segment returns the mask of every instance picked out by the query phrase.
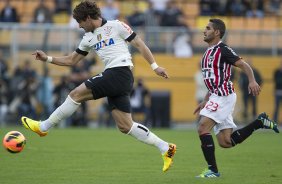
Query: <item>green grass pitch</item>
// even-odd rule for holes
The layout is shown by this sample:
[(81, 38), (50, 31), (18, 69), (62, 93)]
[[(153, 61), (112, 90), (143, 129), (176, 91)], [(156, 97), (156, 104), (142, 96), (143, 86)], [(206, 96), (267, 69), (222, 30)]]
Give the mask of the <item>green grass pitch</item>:
[(282, 134), (276, 134), (269, 130), (263, 130), (255, 132), (251, 137), (242, 144), (230, 149), (225, 149), (221, 148), (216, 144), (217, 163), (223, 177), (214, 179), (199, 179), (195, 178), (206, 166), (200, 147), (200, 142), (197, 135), (196, 130), (182, 130), (152, 129), (155, 133), (165, 140), (176, 143), (178, 147), (172, 168), (166, 173), (162, 173), (162, 160), (159, 152), (156, 148), (144, 144), (127, 135), (122, 134), (116, 129), (86, 129), (80, 128), (58, 129), (53, 129), (48, 136), (42, 138), (20, 127), (9, 127), (0, 129), (0, 135), (3, 137), (5, 133), (11, 130), (17, 130), (22, 132), (28, 140), (25, 148), (20, 154), (12, 154), (3, 149), (0, 149), (0, 183), (7, 184), (117, 184), (186, 184), (191, 183), (196, 184), (200, 183), (219, 184), (274, 184), (282, 183)]

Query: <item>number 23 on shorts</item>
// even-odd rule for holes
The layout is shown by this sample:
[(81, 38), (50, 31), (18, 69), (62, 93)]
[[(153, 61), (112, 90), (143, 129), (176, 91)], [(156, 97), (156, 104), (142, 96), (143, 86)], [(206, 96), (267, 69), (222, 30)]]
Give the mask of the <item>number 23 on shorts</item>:
[(216, 103), (212, 101), (208, 101), (205, 107), (207, 110), (215, 112), (213, 111), (217, 111), (218, 107), (219, 107), (218, 103)]

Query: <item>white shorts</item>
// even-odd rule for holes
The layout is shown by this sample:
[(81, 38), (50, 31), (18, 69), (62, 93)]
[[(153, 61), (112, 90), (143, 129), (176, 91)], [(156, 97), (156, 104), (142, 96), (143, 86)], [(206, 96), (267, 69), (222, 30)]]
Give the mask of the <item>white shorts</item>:
[(234, 122), (233, 120), (232, 113), (233, 113), (236, 102), (236, 95), (237, 94), (233, 93), (227, 96), (218, 96), (214, 94), (213, 94), (209, 97), (209, 101), (206, 104), (204, 108), (200, 111), (200, 115), (207, 117), (215, 121), (216, 125), (214, 126), (214, 130), (215, 134), (218, 134), (221, 130), (230, 128), (234, 128), (233, 129), (237, 127)]

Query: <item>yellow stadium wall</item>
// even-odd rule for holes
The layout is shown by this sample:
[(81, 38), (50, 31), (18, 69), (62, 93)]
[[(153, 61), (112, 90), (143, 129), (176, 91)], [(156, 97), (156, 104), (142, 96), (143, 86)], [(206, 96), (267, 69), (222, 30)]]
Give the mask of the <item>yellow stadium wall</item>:
[[(155, 57), (159, 65), (166, 68), (170, 78), (166, 80), (156, 75), (151, 69), (149, 65), (140, 54), (133, 55), (133, 61), (135, 66), (133, 70), (136, 79), (139, 78), (143, 78), (146, 86), (151, 90), (166, 90), (171, 92), (171, 120), (178, 122), (190, 122), (195, 121), (196, 117), (193, 113), (197, 103), (195, 99), (195, 90), (194, 75), (198, 69), (198, 62), (200, 61), (201, 55), (197, 55), (191, 58), (184, 59), (182, 58), (177, 58), (171, 55), (161, 54), (154, 54)], [(261, 93), (258, 97), (258, 112), (266, 111), (272, 118), (274, 110), (273, 72), (279, 65), (280, 59), (279, 57), (253, 56), (242, 56), (245, 58), (252, 58), (252, 62), (262, 75), (264, 82)], [(238, 123), (242, 121), (241, 112), (242, 114), (242, 103), (240, 90), (237, 83), (238, 79), (238, 72), (237, 72), (237, 77), (234, 82), (237, 95), (237, 102), (234, 114), (235, 119)], [(66, 75), (70, 73), (70, 68), (52, 65), (48, 65), (52, 77), (55, 84), (59, 81), (59, 77), (64, 74)], [(21, 60), (18, 65), (22, 65), (24, 60), (28, 59), (32, 61), (33, 68), (40, 74), (42, 74), (43, 68), (43, 64), (37, 61), (33, 61), (33, 56), (29, 53), (24, 52), (20, 54)], [(97, 110), (102, 102), (100, 100), (88, 102), (89, 106), (89, 117), (93, 119), (97, 118)], [(96, 66), (91, 71), (93, 76), (103, 70), (103, 64), (99, 61)], [(49, 54), (56, 56), (57, 55), (61, 55), (61, 53), (54, 52)], [(282, 112), (280, 109), (280, 122), (282, 122)], [(11, 64), (9, 69), (12, 69)]]
[[(155, 57), (159, 65), (165, 67), (171, 79), (166, 80), (156, 76), (142, 56), (138, 54), (133, 56), (135, 67), (134, 69), (135, 79), (144, 77), (146, 86), (151, 90), (166, 90), (171, 92), (171, 114), (172, 120), (179, 122), (195, 121), (196, 117), (193, 113), (197, 103), (195, 99), (195, 90), (194, 75), (198, 69), (198, 63), (201, 57), (200, 55), (189, 58), (177, 58), (171, 55), (155, 54)], [(273, 72), (279, 66), (280, 58), (276, 57), (267, 57), (259, 56), (251, 57), (249, 56), (245, 58), (252, 58), (252, 63), (262, 75), (264, 82), (261, 93), (258, 97), (258, 113), (264, 111), (268, 113), (272, 117), (274, 109)], [(238, 78), (235, 78), (234, 82), (237, 95), (237, 102), (234, 114), (235, 120), (241, 121), (242, 106), (241, 93), (237, 83)], [(280, 110), (280, 123), (282, 118), (282, 113)]]

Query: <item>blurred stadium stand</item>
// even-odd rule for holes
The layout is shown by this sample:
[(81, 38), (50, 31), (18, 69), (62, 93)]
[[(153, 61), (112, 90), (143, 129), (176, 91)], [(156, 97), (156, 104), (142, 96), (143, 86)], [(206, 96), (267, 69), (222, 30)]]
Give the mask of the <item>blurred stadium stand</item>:
[[(170, 119), (174, 122), (192, 122), (196, 119), (192, 112), (196, 106), (195, 93), (195, 86), (193, 77), (198, 68), (198, 63), (207, 45), (203, 40), (202, 31), (207, 22), (210, 17), (199, 16), (199, 5), (197, 0), (179, 0), (177, 2), (182, 9), (186, 16), (187, 24), (190, 28), (190, 32), (192, 36), (192, 40), (191, 44), (195, 55), (191, 58), (177, 58), (173, 56), (173, 48), (172, 43), (175, 36), (182, 32), (181, 28), (167, 28), (161, 27), (133, 28), (143, 38), (154, 53), (159, 65), (164, 66), (168, 71), (170, 76), (170, 80), (162, 80), (153, 73), (148, 65), (138, 53), (134, 54), (133, 61), (136, 66), (134, 69), (135, 77), (145, 79), (146, 83), (150, 90), (161, 90), (170, 92), (171, 108), (171, 114)], [(31, 53), (36, 49), (43, 49), (50, 55), (60, 55), (71, 52), (76, 48), (80, 40), (81, 32), (77, 29), (70, 28), (68, 24), (70, 16), (65, 13), (55, 15), (54, 20), (55, 24), (46, 25), (38, 24), (31, 24), (33, 8), (38, 4), (38, 0), (11, 0), (12, 5), (17, 8), (20, 18), (20, 24), (5, 24), (0, 22), (0, 48), (8, 59), (11, 73), (16, 66), (19, 65), (27, 59), (33, 60)], [(258, 100), (258, 111), (266, 111), (272, 116), (274, 104), (272, 75), (275, 68), (277, 68), (281, 59), (282, 47), (282, 20), (281, 16), (265, 16), (264, 18), (226, 17), (221, 17), (226, 23), (228, 31), (224, 39), (226, 43), (236, 50), (241, 56), (252, 57), (253, 63), (260, 72), (265, 82)], [(132, 8), (136, 1), (132, 0), (119, 0), (116, 5), (120, 8), (121, 16), (121, 20), (132, 12)], [(50, 74), (56, 83), (63, 74), (69, 73), (69, 68), (50, 65)], [(237, 90), (238, 98), (235, 114), (236, 121), (240, 121), (241, 105), (240, 91), (235, 77), (235, 86)], [(97, 110), (100, 103), (99, 101), (95, 103), (91, 102), (92, 108), (90, 115), (94, 120), (97, 116)], [(43, 72), (42, 63), (34, 62), (33, 67), (37, 69), (39, 73)], [(92, 72), (95, 74), (101, 71), (103, 67), (100, 62)], [(50, 8), (54, 9), (55, 5), (53, 0), (44, 0)], [(144, 1), (138, 1), (141, 7), (147, 8)], [(0, 10), (4, 7), (4, 2), (0, 0)], [(154, 37), (146, 37), (146, 35), (158, 35), (158, 39)], [(100, 0), (98, 3), (103, 6), (104, 1)], [(73, 1), (73, 6), (80, 1)], [(282, 114), (280, 113), (280, 122), (282, 122)]]

